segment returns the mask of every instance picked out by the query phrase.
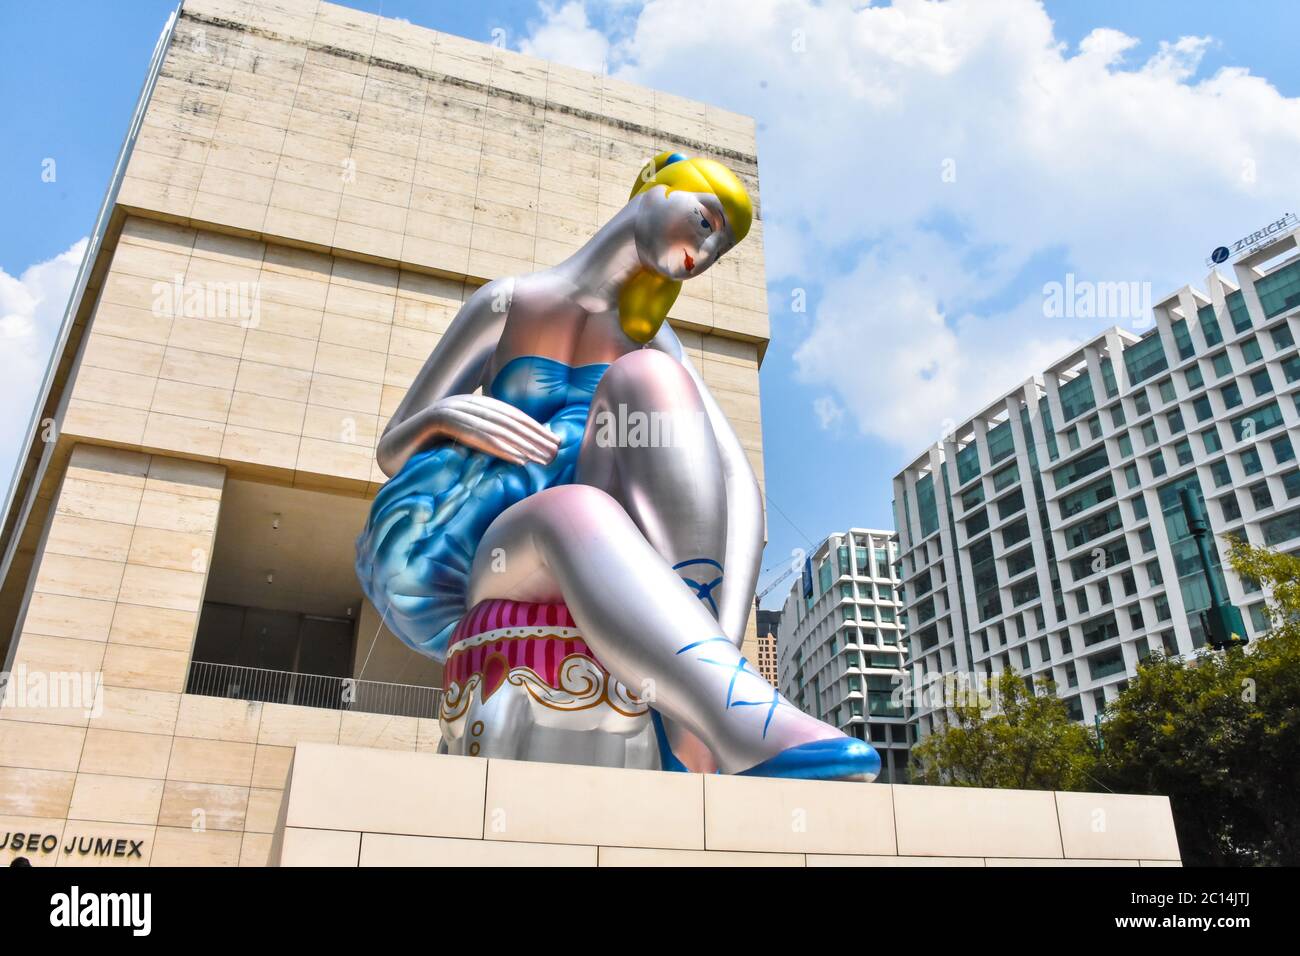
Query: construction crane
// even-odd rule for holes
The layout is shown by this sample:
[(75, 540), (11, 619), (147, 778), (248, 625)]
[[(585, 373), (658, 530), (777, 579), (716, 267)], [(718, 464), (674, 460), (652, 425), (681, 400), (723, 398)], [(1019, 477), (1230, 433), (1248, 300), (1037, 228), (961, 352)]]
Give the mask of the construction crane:
[(761, 600), (767, 595), (787, 580), (790, 576), (799, 572), (800, 568), (796, 565), (792, 565), (760, 591), (755, 594), (754, 607), (756, 611), (760, 608)]

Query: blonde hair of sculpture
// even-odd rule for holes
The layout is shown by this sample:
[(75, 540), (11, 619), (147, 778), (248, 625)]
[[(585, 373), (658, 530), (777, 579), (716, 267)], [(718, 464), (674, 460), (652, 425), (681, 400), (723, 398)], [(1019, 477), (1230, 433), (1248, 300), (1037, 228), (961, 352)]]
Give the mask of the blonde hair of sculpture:
[[(735, 174), (718, 162), (702, 158), (687, 158), (673, 152), (662, 152), (654, 157), (641, 171), (629, 196), (629, 200), (661, 184), (669, 191), (678, 190), (710, 194), (716, 197), (721, 205), (735, 243), (739, 243), (748, 233), (753, 219), (752, 203), (745, 188)], [(642, 269), (626, 283), (619, 300), (620, 324), (629, 337), (642, 344), (648, 343), (657, 333), (680, 291), (682, 282)]]

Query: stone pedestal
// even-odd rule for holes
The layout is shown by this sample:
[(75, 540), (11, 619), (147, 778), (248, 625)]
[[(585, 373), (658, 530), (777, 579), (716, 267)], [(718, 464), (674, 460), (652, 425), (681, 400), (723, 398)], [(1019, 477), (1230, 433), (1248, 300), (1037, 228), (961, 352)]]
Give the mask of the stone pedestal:
[(775, 780), (560, 765), (314, 744), (297, 744), (271, 853), (272, 864), (346, 866), (613, 865), (1180, 865), (1170, 805), (1166, 797)]

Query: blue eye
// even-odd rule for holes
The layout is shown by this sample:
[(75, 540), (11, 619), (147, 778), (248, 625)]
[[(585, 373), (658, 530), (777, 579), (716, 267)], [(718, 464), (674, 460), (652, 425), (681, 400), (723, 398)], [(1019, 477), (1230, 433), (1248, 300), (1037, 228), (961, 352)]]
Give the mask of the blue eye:
[(712, 228), (711, 223), (701, 214), (701, 225), (705, 230), (711, 232)]

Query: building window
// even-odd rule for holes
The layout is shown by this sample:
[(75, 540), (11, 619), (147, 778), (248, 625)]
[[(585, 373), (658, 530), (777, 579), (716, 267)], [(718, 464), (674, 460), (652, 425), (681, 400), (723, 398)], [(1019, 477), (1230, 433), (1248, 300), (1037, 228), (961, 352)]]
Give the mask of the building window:
[(1126, 543), (1122, 537), (1100, 548), (1103, 553), (1094, 557), (1093, 551), (1088, 551), (1070, 560), (1071, 580), (1078, 581), (1127, 562), (1129, 558), (1129, 552)]
[(987, 435), (987, 441), (990, 463), (995, 464), (1010, 455), (1014, 452), (1014, 437), (1011, 427), (1011, 423), (1009, 419), (989, 431)]
[(1108, 397), (1113, 398), (1118, 394), (1118, 384), (1115, 377), (1113, 364), (1109, 357), (1103, 357), (1100, 363), (1105, 393)]
[(1129, 374), (1129, 381), (1134, 384), (1139, 383), (1167, 369), (1168, 363), (1158, 331), (1154, 328), (1140, 341), (1125, 349), (1122, 354)]
[(1099, 448), (1057, 468), (1052, 475), (1057, 491), (1086, 476), (1107, 467), (1109, 463), (1105, 447)]
[(1229, 312), (1235, 331), (1242, 332), (1251, 327), (1251, 322), (1248, 310), (1242, 293), (1238, 290), (1228, 294), (1226, 300)]
[(1223, 339), (1218, 320), (1214, 312), (1212, 304), (1207, 304), (1198, 308), (1198, 316), (1201, 326), (1203, 337), (1208, 347), (1213, 347), (1221, 343)]
[(1262, 350), (1257, 339), (1252, 336), (1241, 343), (1242, 354), (1246, 365), (1248, 366), (1262, 359)]
[(1195, 348), (1186, 320), (1180, 319), (1170, 324), (1180, 360), (1185, 360), (1194, 354)]
[(1014, 578), (1034, 567), (1035, 563), (1032, 547), (1027, 547), (1010, 555), (1006, 558), (1008, 578)]
[(992, 476), (993, 485), (995, 492), (1003, 490), (1019, 480), (1018, 466), (1013, 463), (995, 472)]
[(927, 474), (917, 481), (916, 485), (917, 499), (920, 522), (921, 537), (926, 538), (938, 529), (938, 521), (937, 506), (932, 474)]
[(1036, 577), (1031, 577), (1011, 587), (1012, 607), (1018, 607), (1040, 596), (1038, 583)]
[(1291, 440), (1288, 436), (1282, 436), (1273, 440), (1270, 444), (1276, 464), (1282, 464), (1294, 460), (1296, 456)]
[(1265, 316), (1270, 318), (1300, 304), (1300, 262), (1293, 262), (1257, 281), (1255, 285)]
[(999, 520), (1005, 519), (1011, 515), (1024, 510), (1025, 506), (1023, 492), (1018, 489), (997, 502)]
[(1101, 502), (1113, 498), (1115, 494), (1113, 481), (1108, 477), (1068, 494), (1059, 499), (1058, 505), (1062, 518), (1068, 518)]
[(1231, 426), (1236, 440), (1241, 441), (1252, 438), (1257, 435), (1277, 427), (1283, 423), (1282, 414), (1276, 400), (1255, 409), (1248, 413), (1237, 417), (1231, 420)]
[(1081, 635), (1085, 646), (1092, 646), (1110, 640), (1119, 636), (1119, 630), (1113, 612), (1083, 624)]
[(1288, 499), (1294, 498), (1300, 495), (1300, 470), (1294, 470), (1282, 476), (1282, 481), (1283, 487)]
[(1093, 516), (1066, 529), (1064, 535), (1067, 549), (1073, 550), (1096, 538), (1102, 537), (1121, 527), (1122, 523), (1119, 507), (1113, 506)]
[(1058, 393), (1065, 422), (1095, 407), (1095, 397), (1091, 385), (1090, 376), (1087, 371), (1083, 371), (1070, 381), (1060, 384)]
[(1027, 519), (1021, 518), (1002, 530), (1001, 535), (1004, 548), (1012, 546), (1029, 537), (1030, 531)]
[(1268, 487), (1267, 482), (1260, 482), (1251, 486), (1249, 490), (1252, 500), (1253, 505), (1256, 511), (1261, 511), (1272, 507), (1273, 501)]
[(980, 472), (980, 465), (978, 451), (978, 445), (973, 441), (958, 451), (956, 458), (958, 483), (963, 485), (975, 478)]
[(1262, 522), (1261, 526), (1265, 544), (1271, 546), (1276, 545), (1300, 536), (1300, 510), (1295, 510)]
[(1155, 545), (1153, 533), (1149, 527), (1144, 527), (1138, 531), (1139, 540), (1143, 553), (1149, 553), (1155, 550)]

